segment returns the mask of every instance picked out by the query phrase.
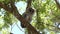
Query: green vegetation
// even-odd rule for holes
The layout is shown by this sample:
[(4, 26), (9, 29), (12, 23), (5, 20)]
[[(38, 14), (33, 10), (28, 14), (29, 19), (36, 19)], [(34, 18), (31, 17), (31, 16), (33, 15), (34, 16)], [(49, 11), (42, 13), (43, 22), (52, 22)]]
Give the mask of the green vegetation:
[[(36, 9), (36, 15), (32, 17), (32, 19), (33, 20), (32, 23), (31, 23), (33, 27), (35, 27), (35, 29), (37, 29), (38, 31), (41, 31), (43, 34), (47, 34), (49, 32), (49, 34), (58, 34), (60, 32), (60, 29), (58, 25), (56, 25), (56, 23), (60, 25), (60, 9), (57, 6), (54, 0), (39, 0), (37, 1), (37, 0), (34, 0), (32, 1), (32, 7), (34, 7)], [(7, 31), (10, 31), (8, 29), (10, 25), (14, 24), (16, 22), (17, 23), (18, 22), (18, 19), (12, 14), (3, 9), (2, 11), (2, 8), (0, 7), (1, 10), (0, 11), (1, 14), (0, 14), (0, 30), (3, 34), (6, 34)], [(9, 6), (9, 2), (10, 0), (0, 0), (0, 3), (3, 3), (6, 4), (7, 6)], [(16, 3), (22, 0), (13, 0), (14, 2), (16, 2)], [(1, 30), (6, 28), (7, 30), (4, 31), (4, 30)], [(26, 0), (23, 0), (24, 2), (26, 2)], [(25, 31), (28, 32), (28, 31)], [(47, 30), (45, 31), (45, 30)], [(49, 31), (47, 32), (47, 31)], [(24, 7), (23, 7), (24, 8)], [(21, 8), (20, 8), (21, 9)], [(47, 33), (46, 32), (47, 32)]]

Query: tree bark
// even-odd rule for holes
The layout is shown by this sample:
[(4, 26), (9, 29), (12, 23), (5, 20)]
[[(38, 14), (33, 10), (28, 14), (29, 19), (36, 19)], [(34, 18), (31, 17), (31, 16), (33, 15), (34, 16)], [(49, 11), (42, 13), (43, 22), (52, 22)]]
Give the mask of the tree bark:
[(60, 2), (59, 4), (58, 0), (55, 0), (56, 3), (58, 8), (60, 9)]

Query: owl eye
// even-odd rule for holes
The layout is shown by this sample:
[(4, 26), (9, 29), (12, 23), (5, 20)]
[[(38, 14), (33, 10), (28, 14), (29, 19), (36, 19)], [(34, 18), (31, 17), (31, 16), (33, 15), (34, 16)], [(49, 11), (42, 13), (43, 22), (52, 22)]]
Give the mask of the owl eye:
[(29, 11), (30, 13), (34, 13), (34, 9), (30, 8)]

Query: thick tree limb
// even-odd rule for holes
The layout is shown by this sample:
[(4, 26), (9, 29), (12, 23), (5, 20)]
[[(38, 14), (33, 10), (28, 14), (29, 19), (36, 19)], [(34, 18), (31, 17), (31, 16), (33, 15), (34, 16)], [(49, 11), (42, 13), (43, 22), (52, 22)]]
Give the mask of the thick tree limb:
[(60, 8), (60, 5), (58, 1), (56, 0), (55, 1), (56, 3), (58, 8)]
[(27, 8), (31, 7), (32, 0), (27, 0)]
[(12, 12), (11, 9), (12, 8), (10, 8), (6, 5), (5, 4), (0, 2), (0, 7), (10, 12), (11, 13)]
[[(30, 29), (30, 30), (35, 32), (35, 34), (41, 34), (37, 31), (36, 30), (30, 23), (29, 25), (29, 22), (24, 19), (19, 13), (17, 10), (16, 6), (13, 4), (13, 7), (14, 9), (9, 8), (8, 6), (3, 3), (0, 2), (0, 7), (6, 10), (8, 11), (6, 12), (9, 12), (13, 14), (19, 21), (21, 21), (21, 24), (22, 22), (24, 26), (25, 24), (26, 28)], [(12, 3), (13, 3), (13, 2), (12, 1)], [(15, 13), (13, 13), (13, 12), (14, 12)]]

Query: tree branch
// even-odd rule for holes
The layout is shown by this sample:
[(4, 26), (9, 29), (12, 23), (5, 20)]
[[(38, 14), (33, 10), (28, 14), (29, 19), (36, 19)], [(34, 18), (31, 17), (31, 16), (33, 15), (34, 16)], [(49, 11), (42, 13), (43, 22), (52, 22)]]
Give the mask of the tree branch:
[(30, 8), (31, 6), (32, 0), (27, 0), (27, 8)]
[(60, 7), (60, 5), (58, 1), (56, 0), (55, 1), (57, 5), (59, 9)]
[[(8, 11), (6, 12), (9, 12), (13, 14), (19, 21), (21, 21), (21, 24), (22, 22), (24, 26), (25, 24), (26, 28), (28, 28), (35, 32), (35, 34), (41, 34), (37, 31), (36, 30), (30, 23), (29, 25), (29, 22), (24, 19), (19, 13), (16, 7), (12, 1), (12, 3), (13, 9), (9, 8), (8, 6), (3, 3), (0, 2), (0, 7), (6, 10)], [(30, 0), (30, 1), (31, 1), (32, 0)], [(13, 13), (13, 12), (14, 12), (15, 13)]]
[(5, 4), (0, 2), (0, 7), (10, 12), (11, 13), (12, 12), (11, 9), (12, 8), (10, 8), (6, 5)]

